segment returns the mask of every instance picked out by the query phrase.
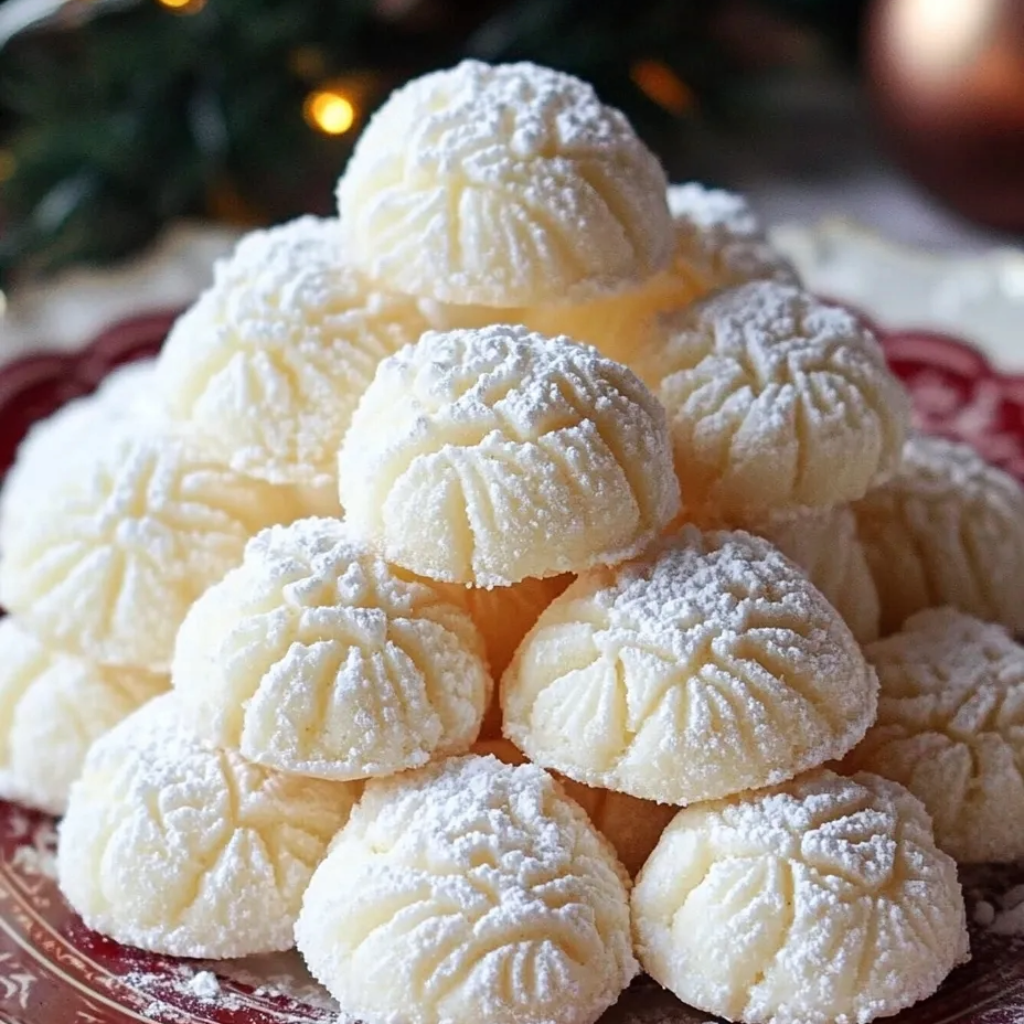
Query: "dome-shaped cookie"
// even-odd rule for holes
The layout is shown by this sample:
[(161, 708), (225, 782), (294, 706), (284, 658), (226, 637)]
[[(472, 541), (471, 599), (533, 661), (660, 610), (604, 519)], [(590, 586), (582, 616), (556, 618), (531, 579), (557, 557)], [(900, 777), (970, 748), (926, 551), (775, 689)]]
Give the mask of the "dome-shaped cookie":
[(1021, 582), (1024, 578), (1024, 491), (1018, 481), (986, 463), (969, 447), (938, 438), (916, 436), (907, 441), (899, 474), (854, 505), (859, 535), (881, 598), (882, 635), (898, 630), (907, 617), (924, 608), (950, 605), (984, 620), (999, 622), (1015, 633), (1024, 632), (1024, 603), (1021, 599)]
[(680, 810), (644, 867), (631, 896), (636, 951), (647, 973), (689, 1005), (725, 1019), (753, 1024), (861, 1024), (896, 1012), (932, 994), (951, 969), (969, 956), (964, 906), (954, 862), (935, 847), (929, 820), (921, 804), (898, 785), (865, 773), (849, 779), (821, 769), (777, 788)]
[(172, 420), (196, 437), (207, 454), (237, 470), (275, 483), (334, 484), (337, 452), (352, 414), (379, 361), (418, 337), (430, 325), (413, 300), (382, 292), (345, 261), (337, 221), (304, 216), (280, 227), (253, 232), (242, 239), (231, 257), (216, 264), (214, 285), (174, 325), (161, 354), (158, 370), (159, 385)]
[(677, 512), (679, 501), (663, 409), (630, 371), (567, 339), (548, 339), (515, 325), (497, 325), (482, 329), (429, 334), (382, 363), (355, 414), (339, 457), (340, 493), (350, 523), (359, 535), (378, 545), (388, 560), (431, 579), (483, 586), (505, 586), (529, 577), (550, 576), (629, 558), (648, 545)]
[(666, 180), (659, 164), (620, 112), (601, 104), (590, 85), (566, 74), (527, 63), (492, 66), (467, 60), (456, 67), (417, 78), (392, 94), (362, 133), (337, 189), (343, 236), (354, 261), (373, 278), (398, 291), (453, 303), (502, 307), (582, 300), (643, 280), (666, 264), (671, 250), (671, 223), (665, 198)]
[(667, 409), (677, 468), (687, 509), (703, 522), (719, 516), (729, 519), (795, 507), (828, 507), (858, 498), (898, 466), (910, 407), (900, 384), (887, 368), (878, 342), (849, 312), (823, 303), (798, 287), (772, 282), (755, 282), (717, 294), (677, 315), (666, 328), (667, 338), (637, 361), (637, 368)]
[(626, 877), (607, 843), (549, 775), (535, 766), (508, 767), (492, 757), (454, 758), (419, 771), (372, 782), (309, 885), (296, 928), (296, 942), (314, 976), (329, 989), (345, 1016), (372, 1024), (402, 1020), (410, 1024), (591, 1024), (612, 1004), (637, 972), (631, 944)]
[(9, 616), (0, 621), (0, 798), (15, 801), (54, 815), (63, 814), (70, 785), (79, 774), (89, 745), (146, 702), (168, 688), (168, 678), (139, 670), (108, 668), (51, 650)]
[(533, 761), (589, 785), (671, 804), (687, 804), (773, 784), (845, 753), (860, 740), (875, 714), (877, 681), (845, 623), (799, 569), (768, 543), (745, 533), (701, 533), (689, 527), (644, 558), (615, 569), (601, 569), (583, 575), (549, 606), (518, 650), (502, 681), (503, 732)]
[(240, 560), (246, 540), (266, 525), (294, 519), (296, 499), (292, 492), (250, 479), (202, 458), (189, 442), (129, 426), (104, 434), (89, 457), (64, 466), (62, 474), (47, 490), (47, 501), (18, 526), (0, 565), (0, 598), (7, 609), (18, 614), (41, 639), (100, 662), (167, 671), (177, 628), (196, 596)]
[(1024, 650), (999, 626), (982, 622), (950, 608), (923, 611), (909, 618), (901, 632), (870, 645), (865, 651), (880, 679), (879, 716), (861, 744), (843, 762), (844, 770), (867, 770), (903, 784), (923, 802), (933, 820), (937, 844), (959, 862), (1007, 862), (1024, 858)]
[[(583, 808), (593, 824), (612, 845), (620, 861), (631, 877), (635, 877), (657, 843), (662, 833), (678, 810), (674, 806), (636, 798), (624, 793), (590, 787), (554, 772), (553, 774), (567, 795)], [(510, 741), (503, 739), (485, 739), (477, 742), (472, 749), (473, 753), (484, 756), (493, 755), (504, 763), (515, 765), (528, 763), (526, 757)]]
[(879, 634), (880, 600), (864, 551), (857, 534), (856, 518), (849, 506), (838, 506), (828, 510), (786, 513), (770, 517), (749, 530), (767, 539), (798, 565), (839, 612), (861, 644), (876, 640)]
[(303, 893), (330, 840), (345, 823), (358, 791), (353, 785), (288, 776), (249, 763), (234, 753), (206, 746), (194, 736), (172, 693), (150, 702), (92, 745), (82, 775), (73, 785), (59, 835), (57, 866), (61, 892), (89, 927), (124, 944), (180, 957), (225, 958), (290, 949), (294, 942), (293, 929)]
[(467, 611), (425, 581), (415, 581), (395, 571), (372, 548), (357, 540), (344, 523), (330, 519), (308, 519), (262, 532), (246, 546), (243, 563), (210, 588), (193, 605), (179, 631), (172, 670), (173, 686), (204, 736), (212, 742), (239, 750), (248, 759), (280, 770), (330, 779), (357, 779), (390, 774), (424, 764), (434, 756), (466, 751), (476, 738), (493, 690), (480, 636)]
[(154, 384), (154, 359), (144, 359), (116, 368), (104, 380), (95, 393), (71, 400), (51, 415), (35, 422), (18, 447), (15, 459), (0, 485), (0, 550), (5, 549), (19, 519), (32, 519), (45, 502), (48, 489), (58, 482), (67, 464), (89, 457), (105, 431), (118, 428), (127, 420), (147, 429), (160, 422), (163, 416)]
[(770, 246), (758, 219), (743, 196), (691, 183), (668, 188), (668, 201), (673, 220), (674, 252), (669, 266), (642, 283), (620, 293), (580, 305), (555, 305), (523, 311), (523, 319), (532, 329), (550, 335), (564, 334), (597, 347), (602, 353), (629, 366), (650, 346), (662, 343), (659, 317), (683, 309), (711, 292), (755, 280), (769, 279), (789, 283), (798, 283), (792, 264)]

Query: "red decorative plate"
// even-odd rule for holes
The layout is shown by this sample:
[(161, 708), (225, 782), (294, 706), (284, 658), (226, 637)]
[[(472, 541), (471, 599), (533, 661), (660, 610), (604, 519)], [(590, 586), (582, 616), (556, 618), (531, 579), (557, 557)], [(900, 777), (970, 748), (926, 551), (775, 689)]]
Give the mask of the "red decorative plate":
[[(0, 802), (0, 1021), (18, 1024), (124, 1024), (129, 1021), (155, 1021), (170, 1024), (299, 1024), (336, 1019), (330, 1000), (307, 978), (296, 955), (287, 955), (210, 965), (174, 960), (124, 948), (87, 930), (63, 902), (53, 880), (54, 824), (52, 820)], [(998, 375), (977, 350), (950, 337), (921, 332), (882, 333), (890, 362), (912, 393), (917, 423), (922, 429), (971, 442), (988, 458), (1024, 480), (1024, 379)], [(91, 346), (75, 354), (33, 356), (0, 369), (0, 471), (6, 469), (27, 426), (72, 397), (92, 390), (113, 366), (156, 352), (174, 315), (162, 312), (126, 321), (103, 333)], [(894, 1024), (1021, 1024), (1024, 1020), (1024, 939), (972, 924), (973, 962), (955, 971), (937, 995), (895, 1018)], [(647, 980), (636, 983), (604, 1018), (610, 1024), (691, 1024), (706, 1021), (707, 1015), (690, 1010)], [(972, 914), (982, 898), (997, 910), (1008, 892), (1011, 905), (1024, 878), (1024, 866), (978, 870), (963, 878)], [(210, 993), (194, 978), (205, 969), (215, 969), (220, 981)]]

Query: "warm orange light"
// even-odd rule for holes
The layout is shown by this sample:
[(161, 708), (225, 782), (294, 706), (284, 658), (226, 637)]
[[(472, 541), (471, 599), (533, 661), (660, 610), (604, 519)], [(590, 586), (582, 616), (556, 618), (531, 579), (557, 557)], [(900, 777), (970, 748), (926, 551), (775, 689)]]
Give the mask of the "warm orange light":
[(644, 59), (633, 64), (630, 72), (631, 80), (647, 97), (674, 115), (682, 115), (694, 105), (694, 96), (691, 90), (666, 63), (655, 59)]
[(304, 113), (308, 122), (316, 129), (330, 135), (340, 135), (350, 130), (356, 120), (356, 108), (350, 99), (338, 92), (326, 89), (313, 92), (307, 98), (304, 105)]
[(189, 14), (196, 13), (205, 6), (206, 0), (156, 0), (160, 5), (178, 13), (182, 13)]

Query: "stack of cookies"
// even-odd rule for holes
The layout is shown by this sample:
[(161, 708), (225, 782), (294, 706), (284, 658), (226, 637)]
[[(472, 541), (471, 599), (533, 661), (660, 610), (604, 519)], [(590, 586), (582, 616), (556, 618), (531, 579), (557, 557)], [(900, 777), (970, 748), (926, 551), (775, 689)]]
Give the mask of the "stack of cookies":
[(870, 331), (851, 314), (807, 294), (741, 198), (694, 185), (672, 186), (626, 120), (576, 78), (535, 66), (466, 63), (400, 88), (369, 123), (338, 186), (338, 218), (306, 218), (246, 237), (171, 333), (157, 363), (37, 427), (23, 448), (0, 505), (0, 598), (13, 615), (0, 628), (0, 793), (64, 816), (58, 853), (61, 890), (88, 925), (128, 945), (194, 958), (236, 957), (297, 946), (346, 1014), (370, 1024), (592, 1024), (642, 969), (697, 1009), (749, 1024), (865, 1023), (927, 997), (969, 952), (956, 862), (1011, 860), (1024, 853), (1024, 655), (1010, 635), (1023, 624), (1024, 494), (1018, 484), (954, 444), (908, 435), (909, 405)]

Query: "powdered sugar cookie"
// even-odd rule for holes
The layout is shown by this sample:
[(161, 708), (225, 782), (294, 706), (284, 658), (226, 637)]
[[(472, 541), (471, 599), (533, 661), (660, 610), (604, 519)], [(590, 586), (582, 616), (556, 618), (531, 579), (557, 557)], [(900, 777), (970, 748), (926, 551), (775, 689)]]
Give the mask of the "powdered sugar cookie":
[(762, 227), (746, 200), (737, 194), (690, 183), (668, 188), (668, 201), (674, 228), (674, 253), (668, 268), (624, 292), (581, 305), (555, 305), (524, 311), (523, 319), (531, 328), (545, 334), (564, 334), (597, 347), (602, 353), (629, 366), (645, 348), (663, 343), (659, 321), (663, 315), (682, 310), (710, 292), (756, 280), (768, 279), (794, 284), (798, 281), (793, 265), (770, 246)]
[(771, 282), (755, 282), (717, 294), (678, 315), (669, 326), (666, 344), (653, 348), (637, 361), (638, 372), (653, 388), (668, 411), (677, 467), (687, 508), (699, 520), (749, 518), (768, 511), (805, 506), (828, 507), (858, 498), (897, 467), (909, 413), (908, 401), (872, 335), (847, 311), (825, 304), (797, 287)]
[(638, 970), (631, 947), (626, 876), (611, 850), (580, 810), (541, 768), (504, 766), (494, 757), (455, 758), (419, 771), (372, 782), (310, 884), (296, 927), (297, 944), (312, 972), (336, 998), (344, 1015), (373, 1024), (402, 1020), (412, 1024), (547, 1024), (591, 1024), (613, 1003)]
[(867, 1021), (892, 1014), (932, 994), (952, 968), (969, 957), (964, 905), (954, 862), (936, 848), (925, 809), (900, 786), (866, 773), (847, 779), (822, 769), (774, 789), (681, 810), (643, 868), (632, 895), (633, 926), (638, 955), (647, 973), (690, 1005), (729, 1020), (758, 1024), (828, 1024)]
[(879, 634), (880, 600), (864, 551), (857, 534), (856, 518), (849, 506), (839, 506), (828, 510), (798, 512), (773, 516), (750, 528), (753, 532), (769, 540), (800, 567), (840, 613), (859, 642), (863, 644), (876, 640)]
[(877, 671), (881, 683), (878, 718), (863, 742), (845, 759), (844, 768), (870, 771), (901, 783), (923, 802), (932, 818), (938, 845), (960, 862), (1008, 862), (1024, 857), (1024, 652), (1000, 626), (985, 623), (950, 608), (920, 612), (909, 619), (899, 633), (869, 646), (865, 652)]
[(670, 521), (679, 503), (663, 409), (630, 371), (567, 339), (548, 339), (511, 324), (471, 331), (433, 332), (382, 363), (356, 412), (339, 457), (340, 493), (349, 521), (358, 534), (378, 545), (388, 560), (431, 579), (484, 586), (505, 586), (529, 577), (551, 576), (629, 557), (643, 549)]
[(160, 424), (163, 417), (153, 382), (155, 361), (147, 359), (128, 364), (112, 371), (94, 394), (71, 400), (51, 415), (34, 423), (19, 446), (15, 458), (0, 487), (0, 549), (6, 549), (19, 518), (32, 519), (45, 504), (48, 489), (60, 479), (64, 466), (83, 457), (88, 458), (106, 431), (119, 428), (127, 421), (135, 423), (141, 430)]
[[(662, 833), (677, 811), (676, 807), (636, 798), (627, 794), (590, 787), (561, 775), (553, 773), (567, 795), (583, 808), (593, 824), (613, 846), (620, 861), (632, 878), (636, 875), (657, 843)], [(526, 757), (510, 741), (503, 739), (478, 740), (472, 752), (482, 756), (493, 755), (504, 763), (515, 765), (528, 763)]]
[(671, 225), (665, 197), (666, 181), (660, 165), (620, 112), (601, 104), (591, 86), (569, 75), (527, 63), (492, 66), (467, 60), (456, 67), (417, 78), (394, 93), (372, 119), (357, 144), (337, 191), (342, 230), (353, 259), (371, 276), (398, 291), (452, 303), (505, 307), (582, 300), (643, 280), (668, 262), (671, 246)]
[(353, 411), (381, 359), (419, 337), (429, 324), (413, 300), (382, 292), (346, 262), (337, 221), (304, 216), (281, 227), (253, 232), (241, 240), (231, 258), (217, 263), (214, 284), (174, 326), (159, 358), (159, 384), (172, 419), (200, 440), (204, 452), (234, 469), (278, 484), (335, 485), (337, 452)]
[(907, 617), (920, 609), (948, 604), (987, 621), (997, 621), (1016, 633), (1024, 631), (1024, 603), (1020, 598), (1020, 584), (1024, 576), (1024, 491), (1015, 479), (984, 462), (971, 448), (942, 439), (917, 436), (906, 442), (900, 474), (854, 505), (858, 530), (881, 600), (883, 634), (898, 630)]
[(54, 815), (64, 813), (69, 787), (80, 771), (89, 745), (144, 703), (168, 688), (168, 678), (138, 670), (107, 668), (51, 650), (9, 616), (0, 622), (0, 796)]
[(175, 956), (206, 958), (237, 957), (292, 948), (294, 923), (306, 885), (332, 838), (347, 819), (358, 790), (353, 785), (292, 777), (251, 764), (234, 753), (204, 746), (191, 732), (172, 693), (156, 699), (101, 738), (89, 751), (82, 775), (73, 785), (60, 830), (57, 861), (60, 890), (88, 926), (124, 944)]
[(476, 738), (493, 689), (480, 637), (467, 611), (423, 580), (413, 581), (392, 569), (372, 548), (357, 540), (344, 523), (327, 519), (308, 519), (262, 532), (246, 546), (243, 562), (195, 602), (179, 630), (172, 671), (173, 686), (204, 736), (219, 745), (237, 749), (248, 759), (280, 770), (330, 779), (356, 779), (389, 774), (422, 765), (435, 756), (466, 751)]
[(860, 740), (875, 714), (877, 681), (844, 622), (804, 575), (767, 542), (744, 533), (701, 533), (689, 527), (644, 558), (615, 569), (599, 569), (583, 575), (549, 606), (518, 650), (502, 681), (503, 732), (532, 760), (586, 784), (672, 804), (687, 804), (777, 783), (844, 753)]
[(130, 424), (122, 430), (106, 432), (89, 457), (64, 466), (64, 473), (47, 491), (47, 503), (19, 525), (0, 565), (0, 599), (43, 640), (103, 663), (141, 667), (160, 672), (168, 669), (176, 630), (195, 597), (239, 560), (246, 540), (265, 525), (295, 518), (295, 496), (289, 491), (248, 479), (200, 457), (189, 443), (167, 435), (140, 431)]

